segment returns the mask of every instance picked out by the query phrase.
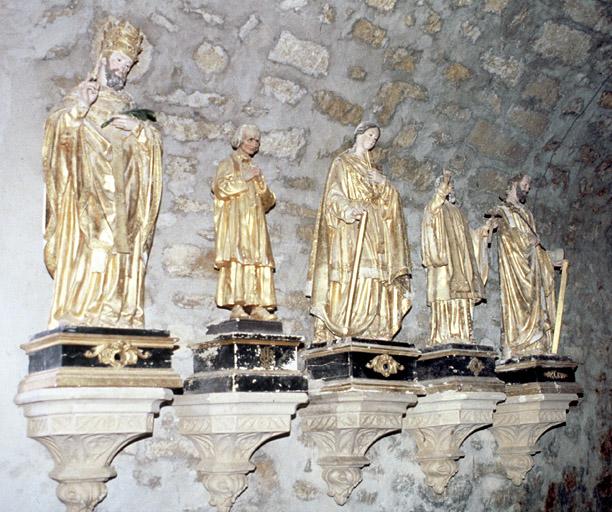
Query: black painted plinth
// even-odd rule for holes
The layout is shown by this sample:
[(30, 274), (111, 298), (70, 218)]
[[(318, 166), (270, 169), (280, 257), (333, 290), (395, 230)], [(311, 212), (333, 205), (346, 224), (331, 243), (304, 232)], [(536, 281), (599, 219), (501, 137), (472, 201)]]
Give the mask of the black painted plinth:
[(583, 390), (575, 380), (576, 363), (569, 357), (550, 354), (548, 355), (534, 355), (512, 358), (499, 362), (496, 367), (496, 373), (500, 379), (506, 383), (505, 389), (506, 395), (515, 395), (549, 393), (573, 393), (583, 395)]
[[(308, 389), (307, 381), (298, 367), (297, 357), (298, 349), (302, 344), (302, 337), (282, 334), (282, 323), (279, 329), (280, 333), (258, 332), (246, 332), (246, 327), (253, 328), (253, 324), (276, 324), (281, 322), (267, 322), (247, 320), (235, 320), (217, 324), (223, 332), (218, 334), (215, 338), (192, 346), (194, 366), (194, 375), (186, 380), (184, 385), (185, 393), (239, 392), (257, 392), (304, 391)], [(209, 326), (209, 334), (213, 326)]]
[(508, 359), (497, 364), (496, 371), (498, 377), (505, 382), (509, 384), (522, 384), (536, 382), (558, 382), (571, 383), (575, 382), (575, 371), (578, 365), (570, 358), (565, 356), (551, 355), (534, 355)]
[[(75, 326), (62, 326), (55, 329), (41, 332), (31, 337), (30, 341), (20, 347), (27, 353), (29, 360), (29, 374), (20, 385), (22, 389), (35, 389), (47, 387), (63, 387), (82, 386), (97, 387), (102, 386), (131, 387), (135, 386), (179, 388), (183, 385), (180, 378), (171, 368), (171, 359), (177, 342), (167, 331), (157, 330)], [(109, 358), (103, 357), (107, 354), (112, 354)]]
[(454, 390), (473, 391), (502, 391), (504, 386), (495, 374), (495, 362), (498, 356), (495, 349), (485, 345), (462, 343), (450, 343), (421, 349), (422, 354), (417, 363), (417, 373), (419, 382), (423, 383), (429, 393), (436, 391)]
[(268, 334), (283, 335), (283, 327), (281, 321), (266, 321), (250, 319), (232, 319), (215, 324), (211, 324), (207, 326), (207, 335), (213, 335), (239, 333), (250, 334)]
[(120, 341), (129, 343), (134, 347), (147, 354), (147, 358), (138, 358), (132, 368), (171, 368), (171, 359), (175, 346), (175, 341), (167, 331), (138, 329), (127, 329), (73, 326), (63, 326), (56, 329), (41, 332), (33, 336), (31, 341), (21, 346), (29, 356), (29, 373), (67, 367), (98, 368), (105, 368), (111, 366), (100, 361), (98, 357), (88, 357), (87, 353), (92, 351), (98, 345)]
[(415, 381), (416, 375), (416, 361), (420, 354), (413, 344), (374, 340), (362, 340), (353, 339), (337, 342), (329, 346), (317, 347), (302, 351), (301, 354), (309, 379), (328, 382), (335, 381), (358, 380), (362, 383), (369, 381), (383, 381), (387, 383), (396, 384)]
[(451, 377), (495, 377), (495, 362), (498, 353), (491, 347), (482, 345), (451, 343), (422, 349), (422, 354), (417, 363), (417, 373), (419, 380), (423, 381)]
[(169, 331), (163, 330), (144, 329), (134, 328), (118, 328), (91, 326), (62, 325), (56, 328), (39, 332), (30, 337), (30, 341), (34, 341), (43, 338), (60, 333), (79, 334), (106, 335), (110, 336), (119, 335), (125, 337), (141, 337), (146, 338), (157, 337), (168, 338), (170, 335)]

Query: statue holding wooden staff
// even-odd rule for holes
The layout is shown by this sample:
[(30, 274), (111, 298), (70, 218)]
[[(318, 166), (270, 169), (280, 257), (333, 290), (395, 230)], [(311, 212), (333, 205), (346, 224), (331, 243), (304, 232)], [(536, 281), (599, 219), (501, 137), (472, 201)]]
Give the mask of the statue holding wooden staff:
[(411, 266), (404, 219), (398, 192), (379, 170), (372, 167), (369, 154), (380, 137), (380, 128), (374, 123), (361, 123), (355, 130), (353, 147), (336, 157), (331, 165), (318, 215), (309, 268), (309, 279), (311, 302), (311, 313), (315, 318), (315, 343), (329, 342), (340, 338), (355, 337), (367, 339), (391, 340), (401, 327), (402, 320), (412, 305), (410, 282)]
[[(499, 264), (502, 310), (502, 352), (505, 357), (538, 354), (556, 353), (560, 333), (563, 302), (567, 280), (567, 260), (563, 260), (563, 250), (548, 251), (544, 248), (537, 233), (533, 214), (524, 206), (531, 186), (531, 178), (523, 173), (510, 179), (505, 199), (492, 213), (498, 218), (499, 250)], [(560, 302), (556, 304), (555, 295), (554, 267), (562, 267)], [(556, 342), (553, 347), (553, 337)]]

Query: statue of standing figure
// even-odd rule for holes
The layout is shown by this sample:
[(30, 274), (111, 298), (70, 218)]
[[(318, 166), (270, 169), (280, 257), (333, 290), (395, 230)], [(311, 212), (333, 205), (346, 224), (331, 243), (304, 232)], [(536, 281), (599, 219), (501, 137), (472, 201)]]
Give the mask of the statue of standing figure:
[(556, 308), (554, 274), (554, 267), (561, 264), (563, 257), (561, 250), (548, 252), (543, 247), (538, 236), (533, 215), (524, 205), (531, 187), (531, 178), (525, 174), (519, 174), (509, 180), (506, 196), (502, 204), (497, 207), (494, 212), (498, 219), (499, 249), (498, 247), (502, 311), (502, 352), (505, 359), (514, 356), (551, 353)]
[(123, 91), (127, 77), (141, 50), (142, 35), (139, 29), (124, 21), (108, 23), (105, 28), (101, 51), (94, 72), (65, 97), (63, 104), (49, 116), (45, 128), (43, 151), (43, 167), (46, 187), (45, 264), (54, 281), (54, 293), (49, 328), (62, 324), (113, 327), (144, 327), (144, 278), (160, 203), (162, 184), (162, 147), (159, 132), (149, 121), (140, 119), (144, 110), (134, 111), (132, 98)]
[(371, 165), (370, 154), (380, 136), (380, 128), (374, 123), (362, 123), (354, 130), (354, 146), (333, 159), (318, 214), (309, 268), (311, 313), (315, 318), (315, 343), (330, 342), (340, 338), (353, 337), (382, 340), (391, 340), (401, 327), (403, 318), (412, 305), (410, 282), (411, 263), (404, 219), (398, 192), (385, 176)]
[(474, 343), (473, 334), (473, 307), (485, 297), (484, 288), (488, 275), (488, 253), (487, 249), (494, 220), (490, 219), (483, 227), (471, 231), (467, 219), (455, 202), (454, 186), (450, 172), (446, 171), (436, 181), (436, 188), (434, 196), (425, 209), (422, 222), (421, 245), (423, 265), (427, 268), (427, 302), (431, 309), (431, 331), (428, 345), (451, 343)]
[(230, 319), (277, 320), (273, 312), (277, 307), (273, 275), (275, 267), (265, 215), (275, 205), (275, 196), (268, 187), (260, 169), (253, 162), (253, 157), (258, 153), (260, 145), (260, 132), (256, 125), (241, 125), (230, 141), (234, 152), (219, 164), (212, 188), (214, 196), (214, 216), (216, 239), (215, 267), (219, 272), (216, 300), (218, 307), (230, 309)]

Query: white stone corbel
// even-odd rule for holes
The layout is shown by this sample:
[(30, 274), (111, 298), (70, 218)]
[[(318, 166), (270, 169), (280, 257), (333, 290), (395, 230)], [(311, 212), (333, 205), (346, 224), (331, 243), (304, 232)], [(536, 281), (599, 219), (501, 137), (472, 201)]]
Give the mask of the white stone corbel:
[(537, 447), (538, 439), (548, 430), (564, 423), (570, 404), (578, 400), (578, 395), (571, 393), (538, 393), (527, 395), (508, 396), (505, 402), (499, 405), (495, 413), (491, 430), (497, 442), (497, 452), (508, 477), (516, 485), (520, 485), (526, 474), (534, 465), (533, 455), (540, 451)]
[(475, 431), (487, 426), (493, 422), (493, 412), (497, 403), (504, 399), (505, 395), (499, 392), (467, 392), (450, 390), (433, 394), (420, 398), (416, 406), (408, 410), (403, 421), (403, 430), (411, 433), (416, 441), (417, 449), (417, 460), (426, 477), (426, 483), (432, 487), (436, 493), (443, 493), (450, 479), (458, 470), (458, 460), (464, 456), (460, 448), (465, 439)]
[(210, 495), (209, 503), (221, 512), (228, 512), (237, 498), (247, 487), (247, 474), (256, 468), (249, 460), (255, 450), (272, 438), (290, 432), (291, 419), (299, 404), (307, 402), (307, 393), (295, 392), (228, 392), (223, 393), (189, 394), (176, 397), (174, 405), (175, 413), (179, 420), (178, 427), (180, 433), (192, 441), (200, 456), (199, 473), (203, 483)]
[(75, 388), (67, 387), (34, 390), (19, 393), (14, 402), (22, 407), (27, 421), (27, 436), (45, 445), (56, 463), (50, 477), (58, 482), (57, 496), (65, 504), (67, 512), (92, 512), (98, 503), (106, 497), (107, 491), (105, 483), (117, 475), (111, 463), (115, 456), (131, 442), (152, 433), (154, 416), (159, 410), (161, 403), (172, 399), (172, 391), (161, 388)]
[(372, 444), (385, 435), (401, 429), (402, 418), (407, 407), (416, 403), (416, 395), (406, 392), (354, 390), (348, 391), (311, 393), (309, 406), (300, 412), (302, 429), (318, 448), (318, 463), (322, 469), (322, 476), (328, 486), (328, 494), (340, 505), (345, 504), (352, 491), (362, 481), (362, 468), (371, 462), (364, 454)]

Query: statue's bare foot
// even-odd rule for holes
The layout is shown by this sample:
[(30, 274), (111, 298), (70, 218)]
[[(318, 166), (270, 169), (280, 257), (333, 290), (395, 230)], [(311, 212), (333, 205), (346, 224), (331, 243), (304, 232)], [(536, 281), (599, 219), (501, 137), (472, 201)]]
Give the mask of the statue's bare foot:
[(249, 314), (246, 313), (246, 312), (241, 305), (235, 305), (232, 309), (230, 315), (230, 319), (246, 319), (250, 318)]
[(277, 320), (277, 315), (271, 313), (261, 306), (256, 306), (251, 310), (250, 317), (253, 319), (257, 320), (270, 321)]

